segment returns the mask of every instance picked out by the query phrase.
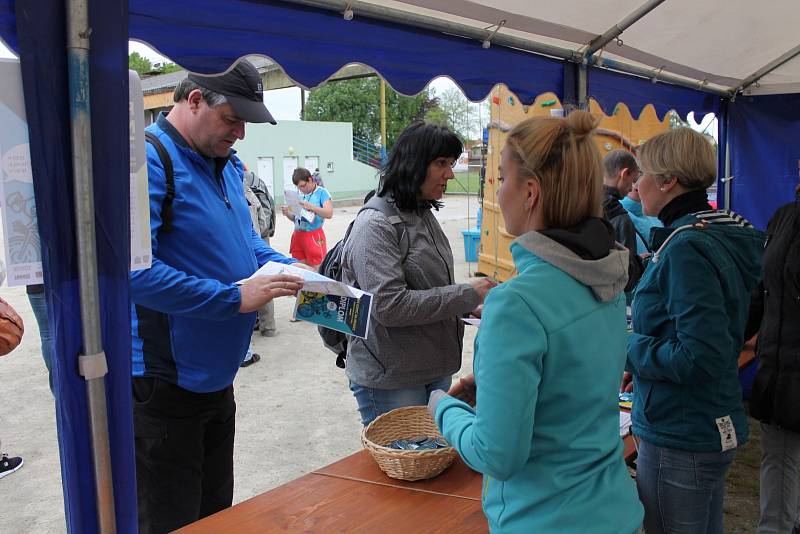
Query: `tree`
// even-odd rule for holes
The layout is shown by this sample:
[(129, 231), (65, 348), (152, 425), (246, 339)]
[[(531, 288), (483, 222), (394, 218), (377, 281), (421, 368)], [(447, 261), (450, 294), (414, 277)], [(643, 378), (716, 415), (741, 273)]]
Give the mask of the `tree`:
[(442, 126), (445, 126), (452, 129), (452, 126), (449, 120), (448, 114), (440, 107), (436, 107), (428, 111), (428, 112), (425, 116), (425, 121)]
[(488, 105), (486, 101), (476, 104), (469, 101), (457, 87), (451, 87), (436, 95), (438, 103), (438, 108), (430, 112), (425, 120), (447, 126), (463, 141), (480, 138), (481, 131), (481, 117), (488, 118)]
[(182, 70), (180, 66), (172, 62), (168, 62), (161, 65), (156, 71), (161, 74), (174, 72)]
[(444, 112), (448, 125), (459, 137), (463, 141), (469, 139), (470, 127), (470, 103), (458, 88), (453, 87), (446, 90), (440, 95), (437, 95), (440, 109)]
[(673, 110), (670, 110), (668, 113), (670, 129), (681, 127), (689, 127), (689, 123), (681, 118), (679, 114)]
[(152, 64), (149, 59), (142, 56), (137, 52), (129, 53), (129, 68), (137, 72), (141, 76), (148, 73), (152, 71)]
[[(380, 139), (380, 113), (379, 90), (380, 81), (376, 76), (328, 83), (317, 89), (311, 91), (304, 107), (303, 120), (352, 122), (354, 135), (371, 143), (378, 143)], [(431, 97), (427, 90), (414, 97), (405, 97), (386, 86), (387, 139), (387, 149), (391, 147), (395, 139), (411, 121), (424, 118), (429, 111), (437, 106), (437, 100)]]
[(182, 70), (182, 68), (176, 64), (171, 62), (165, 62), (154, 69), (152, 62), (147, 58), (141, 55), (137, 52), (129, 53), (129, 68), (137, 72), (140, 76), (142, 76), (154, 73), (163, 74)]

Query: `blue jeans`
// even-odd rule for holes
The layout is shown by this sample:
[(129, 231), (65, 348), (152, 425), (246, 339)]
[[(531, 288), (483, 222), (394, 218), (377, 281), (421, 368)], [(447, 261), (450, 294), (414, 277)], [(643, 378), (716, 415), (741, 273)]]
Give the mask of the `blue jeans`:
[(725, 488), (725, 476), (736, 454), (735, 449), (723, 452), (700, 453), (660, 447), (642, 440), (639, 447), (636, 481), (640, 499), (645, 507), (644, 527), (647, 534), (675, 533), (686, 534), (723, 534), (723, 503)]
[(53, 392), (52, 359), (52, 341), (46, 303), (45, 292), (39, 293), (28, 293), (27, 295), (37, 322), (40, 334), (41, 350), (43, 359), (48, 372), (49, 384), (51, 392)]
[(397, 408), (411, 406), (426, 405), (431, 392), (437, 389), (448, 391), (453, 378), (448, 375), (428, 384), (402, 389), (381, 389), (366, 387), (350, 382), (350, 389), (355, 397), (362, 420), (362, 424), (366, 426), (378, 416)]

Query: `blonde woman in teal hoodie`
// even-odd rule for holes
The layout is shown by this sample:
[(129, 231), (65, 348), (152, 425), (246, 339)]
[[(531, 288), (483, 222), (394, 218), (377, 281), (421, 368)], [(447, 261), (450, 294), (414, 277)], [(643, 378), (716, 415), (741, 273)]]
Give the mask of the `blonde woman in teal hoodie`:
[(520, 123), (510, 133), (501, 157), (498, 199), (508, 233), (517, 236), (510, 249), (519, 275), (489, 292), (475, 345), (474, 390), (464, 380), (447, 394), (439, 390), (432, 394), (428, 407), (444, 435), (471, 468), (484, 474), (483, 508), (492, 532), (513, 533), (550, 532), (633, 533), (642, 525), (643, 510), (622, 458), (617, 391), (625, 360), (626, 332), (624, 288), (627, 280), (628, 251), (614, 241), (611, 227), (601, 216), (602, 171), (600, 155), (591, 134), (596, 122), (587, 112), (574, 112), (566, 118), (533, 118)]

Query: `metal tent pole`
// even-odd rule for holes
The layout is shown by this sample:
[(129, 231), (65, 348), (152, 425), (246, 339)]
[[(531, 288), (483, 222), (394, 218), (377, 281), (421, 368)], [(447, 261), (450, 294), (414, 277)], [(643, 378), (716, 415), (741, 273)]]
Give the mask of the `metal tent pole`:
[(380, 126), (381, 142), (380, 157), (381, 155), (381, 165), (385, 164), (387, 160), (387, 127), (386, 104), (386, 84), (384, 79), (380, 77), (379, 82)]
[(88, 19), (88, 0), (67, 0), (67, 29), (73, 175), (80, 292), (80, 301), (84, 354), (79, 356), (79, 371), (86, 381), (90, 428), (91, 434), (99, 529), (101, 533), (114, 533), (116, 528), (104, 377), (107, 373), (107, 363), (102, 347), (102, 341), (99, 310), (99, 292), (97, 272), (97, 257), (94, 212), (90, 112), (89, 53), (91, 28)]
[[(382, 20), (476, 40), (482, 43), (492, 33), (486, 29), (473, 27), (465, 24), (437, 19), (433, 17), (369, 3), (341, 0), (283, 0), (288, 3), (342, 12), (348, 5), (356, 12), (355, 16), (362, 16), (377, 20)], [(585, 62), (596, 65), (595, 57), (585, 56), (578, 50), (538, 42), (532, 39), (496, 32), (491, 38), (491, 45), (497, 45), (561, 59), (578, 62)], [(703, 81), (670, 74), (654, 67), (645, 67), (604, 58), (602, 66), (625, 73), (636, 75), (651, 79), (657, 74), (657, 79), (675, 85), (698, 90), (721, 96), (730, 96), (733, 92), (733, 88), (722, 88), (712, 87)], [(604, 34), (599, 36), (586, 46), (599, 43), (603, 36), (628, 27), (665, 0), (650, 0)]]
[(578, 107), (578, 109), (585, 110), (589, 110), (588, 95), (588, 69), (587, 65), (583, 63), (579, 63), (577, 67), (576, 92)]
[(742, 81), (742, 83), (735, 89), (734, 93), (742, 92), (750, 86), (757, 83), (761, 78), (773, 71), (794, 58), (800, 55), (800, 45), (798, 45), (762, 67)]
[(732, 187), (731, 164), (730, 129), (729, 130), (730, 118), (730, 109), (725, 114), (725, 122), (724, 127), (726, 132), (725, 139), (725, 153), (724, 186), (723, 196), (724, 202), (724, 208), (728, 210), (732, 210)]
[[(335, 11), (342, 13), (349, 5), (352, 11), (357, 11), (356, 16), (363, 16), (373, 19), (386, 21), (396, 24), (403, 24), (438, 32), (470, 38), (482, 42), (493, 33), (489, 30), (478, 28), (455, 22), (447, 21), (424, 15), (375, 4), (346, 0), (284, 0), (290, 3)], [(491, 38), (491, 43), (563, 59), (577, 59), (580, 55), (571, 49), (539, 42), (502, 33), (495, 33)]]
[(587, 44), (585, 50), (580, 51), (585, 58), (590, 56), (623, 33), (629, 27), (641, 19), (666, 0), (648, 0), (647, 2), (635, 10), (605, 32), (597, 37)]

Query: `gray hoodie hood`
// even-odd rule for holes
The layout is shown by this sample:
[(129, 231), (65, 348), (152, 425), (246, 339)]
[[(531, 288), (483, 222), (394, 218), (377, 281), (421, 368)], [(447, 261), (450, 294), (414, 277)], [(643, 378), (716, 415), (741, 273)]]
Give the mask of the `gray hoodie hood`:
[(629, 253), (627, 249), (618, 243), (614, 242), (606, 256), (598, 259), (584, 259), (570, 249), (548, 236), (536, 231), (531, 231), (515, 239), (513, 243), (517, 244), (534, 254), (546, 262), (561, 270), (583, 284), (591, 288), (597, 301), (608, 302), (624, 291), (628, 278)]

